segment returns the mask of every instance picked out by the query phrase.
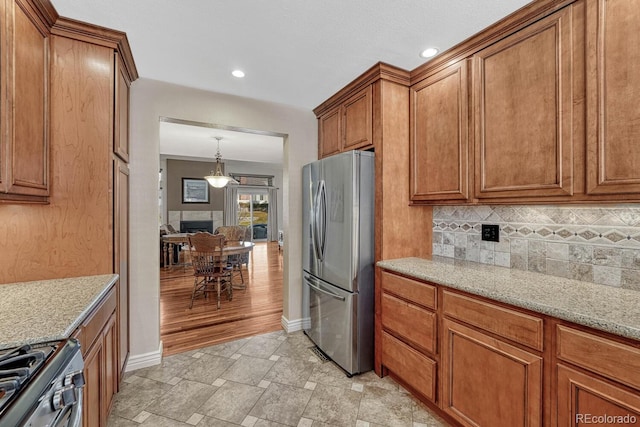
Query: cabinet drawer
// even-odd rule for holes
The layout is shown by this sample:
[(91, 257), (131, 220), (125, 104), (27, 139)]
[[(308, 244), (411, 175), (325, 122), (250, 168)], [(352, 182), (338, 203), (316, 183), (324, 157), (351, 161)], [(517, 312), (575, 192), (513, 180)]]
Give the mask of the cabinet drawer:
[(557, 356), (561, 359), (570, 362), (640, 390), (640, 349), (597, 336), (560, 325), (557, 325)]
[(382, 322), (383, 328), (390, 330), (401, 336), (416, 345), (432, 353), (436, 353), (436, 317), (435, 313), (406, 302), (383, 292), (381, 306)]
[(420, 353), (387, 333), (383, 331), (382, 338), (382, 364), (410, 386), (430, 400), (435, 402), (436, 396), (436, 362)]
[(117, 302), (115, 288), (112, 288), (99, 305), (82, 325), (82, 342), (83, 354), (90, 348), (93, 343), (99, 336), (103, 328), (116, 308)]
[(445, 315), (459, 320), (540, 351), (543, 351), (543, 319), (535, 317), (479, 300), (444, 290), (443, 295), (443, 310)]
[(382, 274), (382, 289), (385, 291), (409, 300), (414, 303), (429, 308), (435, 309), (436, 305), (436, 290), (435, 286), (430, 285), (383, 271)]

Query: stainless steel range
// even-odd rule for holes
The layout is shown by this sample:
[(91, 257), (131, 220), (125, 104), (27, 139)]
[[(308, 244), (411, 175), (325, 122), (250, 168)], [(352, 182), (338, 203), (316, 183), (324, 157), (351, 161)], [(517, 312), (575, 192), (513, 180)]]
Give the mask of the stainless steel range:
[(0, 427), (17, 427), (21, 426), (38, 427), (79, 427), (82, 423), (82, 389), (84, 385), (83, 362), (79, 343), (74, 338), (61, 343), (33, 346), (27, 345), (7, 351), (0, 355)]

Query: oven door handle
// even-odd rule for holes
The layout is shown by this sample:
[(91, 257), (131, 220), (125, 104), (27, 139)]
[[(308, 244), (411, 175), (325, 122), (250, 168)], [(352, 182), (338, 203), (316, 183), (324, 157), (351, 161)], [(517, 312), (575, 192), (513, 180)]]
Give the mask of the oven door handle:
[(83, 388), (77, 388), (77, 402), (73, 405), (72, 410), (72, 415), (69, 421), (68, 427), (82, 427), (83, 400)]

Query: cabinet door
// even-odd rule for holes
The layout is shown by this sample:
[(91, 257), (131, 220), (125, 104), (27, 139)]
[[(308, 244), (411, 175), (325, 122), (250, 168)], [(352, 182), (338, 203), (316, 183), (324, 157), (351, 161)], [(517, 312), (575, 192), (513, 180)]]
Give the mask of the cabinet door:
[(343, 151), (357, 149), (365, 148), (373, 145), (372, 110), (372, 88), (370, 85), (354, 95), (345, 102), (342, 107), (343, 113)]
[(3, 100), (2, 141), (7, 148), (3, 153), (0, 190), (19, 197), (4, 196), (0, 198), (22, 200), (29, 200), (28, 196), (42, 196), (33, 201), (44, 201), (49, 192), (49, 49), (50, 40), (48, 28), (41, 22), (29, 1), (25, 0), (14, 0), (7, 3), (5, 13), (12, 24), (6, 27), (14, 30), (5, 36), (5, 49), (8, 54), (3, 60), (2, 68), (4, 93)]
[(337, 106), (329, 111), (319, 118), (319, 159), (341, 151), (341, 123), (340, 106)]
[(417, 347), (433, 354), (436, 354), (436, 344), (437, 322), (435, 313), (397, 298), (384, 292), (381, 298), (381, 320), (383, 328), (393, 332), (406, 341)]
[(557, 369), (558, 379), (558, 418), (557, 423), (558, 427), (571, 427), (585, 425), (612, 426), (628, 426), (637, 425), (637, 421), (640, 420), (640, 395), (636, 392), (629, 391), (620, 386), (604, 381), (559, 364)]
[(114, 153), (118, 155), (125, 163), (129, 161), (129, 98), (130, 83), (128, 75), (118, 54), (115, 54), (115, 87), (114, 118)]
[(129, 170), (126, 164), (119, 160), (114, 160), (114, 268), (114, 272), (120, 276), (117, 285), (117, 298), (118, 302), (117, 309), (118, 337), (118, 352), (119, 356), (118, 379), (121, 379), (129, 354), (129, 256)]
[(473, 86), (475, 125), (475, 196), (480, 199), (513, 197), (570, 196), (573, 191), (572, 96), (572, 8), (567, 7), (509, 36), (474, 55)]
[(640, 9), (636, 0), (595, 0), (586, 2), (587, 14), (587, 79), (587, 192), (591, 194), (613, 194), (640, 193), (640, 145), (637, 140), (640, 133), (640, 110), (637, 105), (640, 94), (640, 48)]
[(410, 197), (412, 201), (447, 200), (465, 200), (469, 197), (468, 190), (469, 172), (468, 117), (467, 62), (461, 61), (431, 76), (411, 87), (411, 143)]
[(442, 358), (442, 378), (443, 384), (442, 409), (465, 426), (522, 426), (533, 427), (542, 425), (542, 358), (455, 322), (443, 319)]
[(116, 317), (114, 313), (105, 326), (103, 334), (103, 351), (104, 361), (103, 396), (101, 400), (101, 415), (102, 425), (106, 426), (109, 413), (115, 396), (117, 392), (118, 382), (118, 338), (116, 324)]
[(436, 387), (437, 363), (433, 360), (404, 343), (386, 332), (382, 332), (382, 364), (395, 375), (429, 400), (435, 402), (436, 400)]
[(83, 426), (101, 426), (102, 413), (102, 392), (104, 377), (103, 373), (104, 361), (104, 354), (103, 339), (98, 339), (88, 351), (84, 357), (84, 364), (85, 386), (83, 390)]

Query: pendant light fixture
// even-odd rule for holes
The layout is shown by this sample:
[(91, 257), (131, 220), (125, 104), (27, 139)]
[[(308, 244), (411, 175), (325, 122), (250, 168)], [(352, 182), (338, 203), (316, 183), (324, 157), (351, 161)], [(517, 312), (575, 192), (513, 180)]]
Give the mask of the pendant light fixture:
[(221, 169), (221, 163), (222, 157), (220, 151), (220, 141), (223, 137), (214, 137), (217, 141), (217, 152), (215, 157), (216, 161), (216, 165), (215, 172), (211, 170), (211, 175), (203, 177), (208, 181), (210, 185), (216, 188), (222, 188), (229, 184), (239, 184), (236, 180), (228, 176), (223, 175)]

